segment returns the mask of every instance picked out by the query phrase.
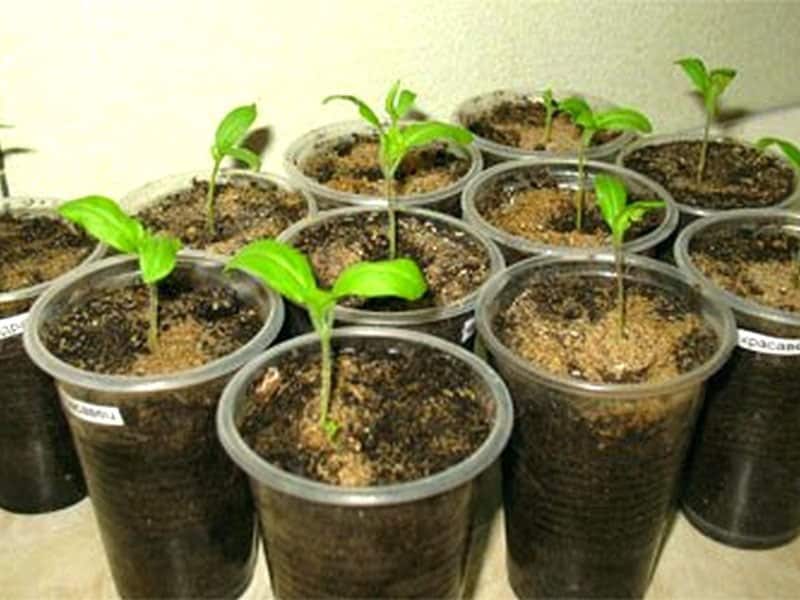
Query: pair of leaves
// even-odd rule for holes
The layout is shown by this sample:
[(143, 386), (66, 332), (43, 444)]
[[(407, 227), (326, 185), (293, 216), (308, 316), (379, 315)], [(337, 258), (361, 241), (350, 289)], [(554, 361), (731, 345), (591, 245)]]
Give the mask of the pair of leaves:
[(758, 140), (755, 144), (759, 149), (764, 150), (772, 145), (777, 145), (797, 171), (800, 171), (800, 148), (788, 141), (779, 138), (771, 137), (765, 137)]
[(696, 57), (689, 57), (678, 60), (675, 64), (680, 65), (703, 98), (706, 110), (710, 117), (715, 117), (717, 110), (717, 101), (737, 74), (736, 70), (724, 67), (708, 70), (702, 60)]
[(61, 204), (57, 211), (65, 218), (77, 224), (88, 232), (91, 236), (121, 252), (138, 256), (142, 279), (147, 284), (153, 284), (169, 275), (174, 268), (177, 261), (177, 254), (181, 247), (179, 239), (161, 235), (154, 235), (145, 229), (139, 221), (129, 216), (111, 199), (100, 196), (87, 196)]
[(417, 264), (408, 259), (356, 263), (343, 270), (337, 278), (331, 290), (320, 289), (317, 285), (310, 262), (305, 255), (291, 246), (274, 240), (260, 240), (245, 246), (228, 262), (227, 269), (239, 269), (261, 279), (270, 287), (294, 303), (304, 306), (313, 314), (321, 315), (333, 308), (338, 300), (347, 296), (373, 297), (394, 296), (409, 300), (419, 299), (428, 287)]
[(594, 186), (596, 201), (601, 211), (604, 220), (612, 231), (612, 238), (615, 246), (621, 246), (626, 232), (633, 223), (640, 220), (651, 210), (663, 208), (665, 204), (662, 200), (648, 200), (635, 202), (631, 204), (627, 204), (627, 191), (623, 182), (616, 177), (599, 174), (594, 181)]
[(252, 169), (258, 171), (261, 166), (261, 160), (259, 156), (250, 150), (240, 145), (257, 116), (257, 112), (255, 104), (236, 107), (226, 115), (217, 127), (214, 143), (211, 148), (211, 154), (216, 164), (227, 156), (245, 163)]
[(559, 102), (559, 109), (569, 114), (572, 118), (574, 123), (583, 129), (585, 138), (591, 138), (597, 131), (638, 131), (644, 133), (649, 133), (653, 130), (650, 121), (641, 113), (633, 109), (619, 107), (600, 112), (594, 112), (584, 99), (577, 97), (571, 97)]

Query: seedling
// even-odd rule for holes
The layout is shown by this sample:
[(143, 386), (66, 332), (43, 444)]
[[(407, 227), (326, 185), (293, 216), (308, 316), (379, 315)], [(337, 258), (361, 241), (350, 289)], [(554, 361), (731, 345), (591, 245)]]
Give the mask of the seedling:
[(355, 104), (361, 117), (378, 131), (379, 151), (378, 159), (384, 181), (384, 193), (388, 210), (388, 221), (389, 259), (396, 257), (396, 224), (394, 188), (392, 184), (398, 168), (411, 149), (437, 141), (448, 141), (461, 145), (468, 145), (474, 138), (469, 131), (461, 127), (437, 121), (427, 121), (400, 125), (399, 121), (407, 115), (416, 98), (416, 94), (406, 89), (401, 90), (399, 80), (391, 87), (385, 99), (385, 111), (388, 118), (388, 125), (381, 122), (375, 111), (359, 98), (351, 95), (333, 95), (325, 98), (322, 103), (327, 103), (333, 100), (344, 100)]
[(257, 154), (240, 145), (257, 116), (257, 112), (255, 104), (236, 107), (226, 115), (217, 127), (214, 143), (211, 147), (211, 155), (214, 161), (207, 194), (206, 205), (206, 222), (208, 235), (212, 238), (216, 233), (214, 197), (217, 177), (222, 160), (227, 156), (245, 163), (253, 170), (258, 171), (261, 166), (261, 160)]
[(697, 170), (696, 179), (698, 183), (702, 180), (707, 158), (707, 152), (711, 122), (716, 116), (718, 112), (718, 100), (735, 76), (737, 71), (729, 68), (719, 68), (708, 71), (702, 59), (694, 57), (689, 57), (676, 61), (676, 64), (680, 65), (703, 98), (706, 114), (706, 120), (704, 130), (704, 135)]
[[(8, 197), (10, 193), (7, 176), (5, 170), (5, 158), (14, 154), (22, 154), (32, 152), (32, 149), (21, 147), (4, 148), (0, 144), (0, 197)], [(11, 129), (13, 126), (6, 124), (0, 124), (0, 129)]]
[(576, 229), (581, 231), (586, 188), (585, 171), (586, 152), (590, 145), (594, 135), (601, 131), (636, 131), (644, 133), (652, 132), (652, 126), (650, 122), (642, 113), (630, 108), (614, 108), (601, 112), (595, 113), (584, 99), (577, 97), (570, 97), (560, 102), (559, 109), (569, 114), (576, 125), (580, 127), (582, 131), (578, 157), (578, 164), (579, 186), (576, 195)]
[(310, 262), (305, 255), (289, 245), (272, 240), (260, 240), (245, 246), (228, 263), (226, 269), (239, 269), (261, 279), (270, 287), (294, 303), (305, 307), (321, 343), (321, 378), (319, 424), (332, 441), (340, 426), (328, 417), (332, 378), (331, 340), (335, 306), (340, 299), (350, 296), (368, 297), (395, 296), (409, 300), (419, 299), (426, 291), (427, 286), (423, 275), (416, 263), (406, 258), (384, 261), (355, 263), (341, 272), (330, 290), (322, 289), (317, 286)]
[(552, 124), (553, 118), (557, 105), (552, 94), (552, 90), (548, 88), (542, 93), (542, 102), (545, 108), (545, 124), (542, 143), (546, 145), (551, 141), (552, 133)]
[(627, 191), (622, 181), (612, 176), (604, 175), (596, 175), (594, 182), (594, 186), (597, 203), (604, 219), (611, 230), (615, 257), (617, 288), (617, 300), (619, 315), (619, 335), (625, 338), (626, 316), (625, 298), (623, 277), (624, 259), (622, 248), (625, 234), (633, 223), (643, 218), (649, 211), (664, 207), (665, 203), (660, 200), (650, 200), (638, 201), (631, 204), (627, 204)]
[(158, 296), (157, 283), (171, 273), (177, 263), (177, 254), (181, 247), (181, 243), (178, 239), (162, 235), (155, 235), (145, 229), (139, 221), (125, 214), (113, 200), (100, 196), (88, 196), (67, 202), (58, 208), (58, 212), (64, 217), (85, 229), (91, 236), (123, 253), (137, 255), (142, 281), (148, 286), (149, 296), (148, 320), (149, 322), (148, 345), (152, 353), (158, 349)]

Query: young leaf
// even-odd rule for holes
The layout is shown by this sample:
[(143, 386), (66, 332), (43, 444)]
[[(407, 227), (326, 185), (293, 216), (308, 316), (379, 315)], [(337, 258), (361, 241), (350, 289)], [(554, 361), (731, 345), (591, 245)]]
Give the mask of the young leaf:
[(177, 254), (181, 247), (181, 243), (178, 239), (161, 235), (151, 235), (146, 233), (142, 238), (138, 248), (139, 262), (143, 282), (147, 284), (154, 284), (169, 275), (175, 267), (177, 260)]
[(676, 61), (675, 64), (680, 65), (686, 74), (690, 79), (700, 93), (705, 96), (709, 87), (709, 76), (706, 67), (701, 59), (694, 57), (688, 57)]
[(649, 211), (665, 207), (664, 202), (659, 200), (648, 200), (644, 201), (638, 201), (626, 206), (615, 218), (615, 229), (619, 232), (620, 240), (624, 237), (624, 233), (629, 229), (631, 224), (642, 219)]
[(398, 79), (390, 88), (385, 99), (384, 105), (384, 109), (386, 113), (390, 118), (393, 124), (400, 119), (396, 110), (396, 100), (400, 85), (400, 81)]
[(145, 230), (140, 223), (123, 212), (113, 200), (100, 196), (87, 196), (63, 203), (58, 209), (59, 214), (79, 225), (95, 238), (123, 253), (136, 253)]
[(417, 95), (409, 90), (402, 90), (397, 101), (396, 108), (397, 120), (403, 119), (412, 107)]
[(215, 136), (215, 143), (212, 149), (212, 153), (216, 159), (226, 155), (241, 142), (250, 127), (257, 117), (257, 113), (255, 104), (251, 104), (238, 107), (229, 112), (223, 119), (218, 126)]
[(652, 126), (649, 120), (641, 113), (635, 110), (627, 108), (613, 108), (595, 115), (595, 122), (598, 130), (606, 130), (613, 131), (617, 130), (624, 131), (636, 130), (641, 132), (648, 133), (652, 131)]
[(361, 116), (369, 123), (375, 127), (380, 131), (383, 129), (380, 121), (375, 113), (365, 102), (354, 96), (350, 95), (333, 95), (326, 97), (323, 101), (323, 105), (333, 100), (344, 100), (352, 103), (356, 105)]
[(568, 113), (573, 119), (577, 119), (581, 114), (587, 112), (591, 113), (591, 109), (587, 102), (581, 98), (573, 96), (563, 100), (559, 104), (559, 109), (564, 112)]
[(763, 150), (772, 145), (777, 145), (785, 155), (792, 165), (800, 172), (800, 148), (788, 141), (773, 137), (765, 137), (758, 140), (755, 144), (759, 149)]
[(372, 297), (383, 296), (395, 296), (410, 300), (416, 300), (424, 294), (427, 288), (423, 274), (415, 262), (406, 258), (392, 260), (372, 262), (364, 262), (353, 264), (342, 271), (335, 281), (332, 291), (337, 298), (348, 296)]
[(471, 132), (461, 127), (437, 121), (427, 121), (423, 122), (410, 124), (402, 129), (403, 139), (407, 149), (425, 145), (437, 140), (448, 140), (460, 145), (466, 145), (472, 142), (473, 136)]
[(234, 147), (227, 150), (227, 155), (236, 160), (246, 163), (251, 170), (258, 171), (261, 167), (261, 160), (258, 155), (246, 148), (240, 147)]
[(624, 210), (627, 197), (627, 192), (622, 181), (614, 177), (600, 174), (595, 177), (594, 184), (595, 194), (597, 199), (597, 203), (601, 211), (602, 216), (607, 224), (611, 224), (614, 220), (615, 216)]

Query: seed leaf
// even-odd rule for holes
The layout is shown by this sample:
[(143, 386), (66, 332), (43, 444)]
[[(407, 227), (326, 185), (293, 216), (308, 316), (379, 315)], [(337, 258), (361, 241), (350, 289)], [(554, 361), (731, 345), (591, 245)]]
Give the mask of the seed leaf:
[(384, 107), (386, 114), (390, 116), (392, 122), (396, 122), (399, 118), (396, 108), (396, 101), (400, 86), (400, 81), (396, 80), (391, 86), (385, 98)]
[(568, 113), (576, 121), (582, 113), (591, 113), (591, 109), (588, 103), (581, 98), (573, 96), (563, 100), (559, 104), (559, 109), (564, 112)]
[(356, 97), (351, 95), (334, 95), (326, 97), (323, 101), (323, 105), (333, 100), (344, 100), (352, 103), (356, 105), (361, 116), (369, 123), (375, 127), (380, 131), (382, 131), (382, 126), (380, 121), (373, 110), (363, 101)]
[(688, 57), (676, 61), (675, 64), (680, 65), (686, 74), (695, 86), (698, 91), (705, 97), (710, 85), (709, 75), (705, 66), (701, 59), (694, 57)]
[(732, 69), (724, 68), (712, 70), (709, 77), (709, 86), (705, 98), (705, 103), (707, 111), (712, 114), (716, 114), (716, 106), (718, 97), (723, 93), (736, 75), (736, 71)]
[(627, 206), (627, 192), (623, 182), (615, 177), (601, 174), (596, 176), (594, 183), (596, 200), (606, 223), (612, 231), (612, 238), (616, 246), (621, 246), (626, 232), (632, 223), (639, 220), (649, 211), (662, 207), (666, 204), (660, 200), (651, 200), (639, 201)]
[(652, 126), (649, 120), (641, 113), (635, 110), (627, 108), (613, 108), (595, 115), (595, 120), (598, 130), (621, 131), (629, 131), (633, 130), (648, 133), (652, 131)]
[(164, 278), (171, 273), (177, 263), (177, 254), (181, 247), (181, 243), (178, 239), (162, 235), (153, 235), (146, 233), (140, 241), (138, 251), (143, 283), (152, 284)]
[(800, 148), (786, 140), (773, 137), (765, 137), (758, 140), (755, 145), (762, 150), (763, 150), (772, 145), (777, 145), (797, 170), (800, 170)]
[(82, 227), (93, 237), (123, 253), (136, 253), (140, 242), (145, 233), (144, 229), (139, 222), (125, 214), (113, 200), (102, 196), (88, 196), (63, 203), (58, 209), (59, 214)]
[(409, 111), (411, 109), (416, 98), (416, 94), (408, 90), (402, 90), (397, 101), (396, 108), (397, 120), (404, 118)]
[(421, 297), (427, 289), (427, 284), (421, 271), (415, 262), (406, 258), (392, 260), (357, 263), (348, 267), (340, 273), (335, 282), (332, 290), (335, 297), (356, 296), (362, 297), (395, 296), (409, 300), (415, 300)]
[(422, 146), (437, 140), (448, 140), (460, 145), (466, 145), (472, 142), (473, 138), (472, 133), (461, 127), (437, 121), (425, 121), (427, 122), (414, 123), (407, 126), (402, 129), (402, 135), (406, 149)]
[(223, 119), (218, 126), (215, 136), (215, 143), (212, 149), (212, 155), (215, 147), (219, 155), (222, 156), (230, 154), (231, 149), (235, 148), (242, 140), (257, 117), (257, 113), (255, 104), (251, 104), (238, 107), (229, 112)]
[(251, 170), (258, 171), (261, 167), (261, 160), (259, 156), (247, 148), (239, 147), (233, 147), (228, 150), (226, 154), (236, 160), (246, 163)]

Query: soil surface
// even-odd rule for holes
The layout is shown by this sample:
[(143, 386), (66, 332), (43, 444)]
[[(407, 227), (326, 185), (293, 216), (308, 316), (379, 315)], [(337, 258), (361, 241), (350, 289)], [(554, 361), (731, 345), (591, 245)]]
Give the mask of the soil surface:
[[(551, 137), (548, 143), (544, 141), (546, 109), (543, 102), (524, 97), (514, 100), (505, 100), (488, 109), (473, 114), (461, 116), (465, 127), (476, 135), (500, 144), (530, 151), (577, 152), (580, 148), (582, 128), (573, 124), (569, 115), (556, 109), (552, 121)], [(594, 136), (591, 145), (606, 143), (618, 136), (617, 132), (600, 132)]]
[(760, 227), (740, 226), (704, 233), (693, 240), (690, 249), (691, 258), (696, 267), (719, 286), (736, 295), (773, 308), (793, 312), (800, 312), (800, 238), (774, 226)]
[(499, 332), (501, 341), (522, 358), (554, 374), (597, 383), (657, 382), (666, 380), (691, 370), (706, 361), (716, 350), (718, 342), (715, 334), (692, 309), (688, 300), (641, 284), (626, 284), (627, 327), (625, 337), (620, 335), (615, 280), (605, 278), (569, 278), (550, 275), (533, 285), (527, 285), (495, 319), (494, 329)]
[(245, 304), (230, 289), (211, 284), (202, 289), (195, 287), (179, 273), (175, 273), (159, 284), (159, 348), (154, 354), (149, 351), (147, 343), (149, 295), (146, 286), (94, 290), (45, 325), (43, 339), (46, 346), (57, 357), (75, 367), (96, 373), (139, 376), (175, 372), (200, 366), (230, 353), (247, 343), (260, 329), (263, 323), (255, 307)]
[[(428, 292), (419, 300), (412, 302), (391, 298), (346, 301), (344, 305), (379, 311), (409, 310), (437, 306), (453, 305), (477, 289), (488, 279), (490, 272), (490, 260), (485, 247), (461, 230), (442, 223), (407, 214), (397, 213), (397, 230), (398, 256), (414, 259), (423, 271), (429, 287)], [(309, 256), (320, 284), (329, 288), (343, 269), (356, 262), (367, 260), (385, 260), (388, 256), (388, 241), (386, 236), (387, 212), (368, 212), (332, 219), (312, 228), (307, 228), (293, 241), (293, 245)]]
[[(576, 229), (576, 200), (578, 191), (558, 187), (558, 183), (545, 169), (530, 169), (524, 173), (516, 172), (499, 177), (485, 188), (476, 200), (476, 206), (483, 218), (496, 227), (511, 234), (541, 244), (572, 247), (599, 247), (611, 244), (611, 233), (604, 221), (592, 191), (586, 192), (583, 203), (584, 209), (581, 230)], [(642, 220), (635, 222), (625, 234), (626, 242), (645, 235), (658, 227), (665, 217), (666, 211), (661, 209), (649, 212)], [(643, 198), (631, 193), (630, 202), (654, 198)]]
[(94, 249), (96, 242), (70, 225), (58, 219), (40, 216), (26, 217), (22, 218), (5, 213), (0, 215), (0, 293), (28, 287), (54, 279), (81, 263)]
[(780, 203), (793, 192), (795, 185), (795, 176), (791, 168), (772, 155), (732, 142), (709, 142), (706, 164), (702, 181), (698, 183), (696, 177), (702, 141), (685, 142), (681, 141), (644, 147), (627, 156), (623, 165), (652, 179), (667, 189), (676, 201), (689, 206), (720, 210), (771, 206)]
[(190, 189), (166, 196), (162, 201), (139, 212), (138, 216), (150, 229), (179, 237), (186, 246), (220, 254), (232, 254), (245, 245), (259, 239), (276, 237), (289, 226), (307, 215), (307, 208), (305, 198), (299, 192), (289, 192), (270, 182), (234, 178), (224, 183), (218, 183), (215, 189), (216, 225), (218, 230), (212, 240), (206, 231), (205, 208), (208, 181), (194, 180)]
[(264, 459), (288, 472), (334, 485), (353, 486), (383, 485), (419, 479), (441, 471), (471, 455), (488, 435), (492, 423), (486, 398), (479, 392), (476, 378), (466, 365), (439, 352), (400, 345), (377, 347), (360, 345), (340, 348), (334, 362), (334, 380), (329, 417), (341, 426), (332, 442), (318, 425), (320, 377), (318, 352), (311, 356), (297, 351), (285, 357), (252, 386), (240, 429), (245, 440)]
[[(384, 194), (384, 180), (378, 161), (378, 144), (376, 136), (356, 133), (341, 136), (334, 141), (320, 142), (305, 160), (298, 165), (301, 172), (328, 187), (342, 192), (372, 196)], [(393, 187), (396, 196), (406, 196), (439, 190), (455, 183), (467, 173), (471, 165), (470, 160), (449, 150), (445, 144), (437, 142), (410, 151), (397, 170)]]

